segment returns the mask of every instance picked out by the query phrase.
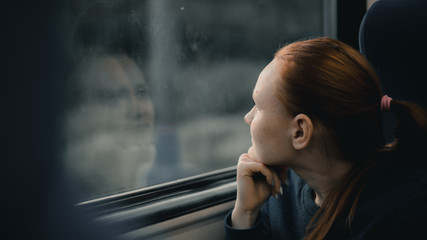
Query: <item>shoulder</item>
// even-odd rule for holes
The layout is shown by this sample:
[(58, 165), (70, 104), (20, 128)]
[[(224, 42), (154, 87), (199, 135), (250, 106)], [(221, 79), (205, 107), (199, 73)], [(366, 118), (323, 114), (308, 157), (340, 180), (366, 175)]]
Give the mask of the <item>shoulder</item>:
[(402, 206), (407, 203), (414, 201), (419, 198), (423, 198), (427, 197), (427, 172), (423, 169), (408, 167), (403, 165), (383, 163), (375, 168), (371, 172), (367, 177), (367, 184), (362, 194), (363, 200), (368, 202), (377, 200), (387, 205), (388, 204)]
[(402, 238), (407, 239), (410, 235), (422, 234), (427, 223), (427, 172), (423, 170), (409, 167), (400, 167), (394, 164), (381, 164), (370, 173), (367, 178), (367, 183), (362, 193), (353, 223), (356, 229), (367, 236), (373, 236), (377, 234), (388, 235), (390, 239), (397, 239)]
[(373, 191), (372, 194), (383, 194), (393, 196), (405, 195), (401, 197), (406, 200), (409, 196), (404, 194), (414, 193), (421, 194), (427, 194), (427, 173), (425, 170), (396, 164), (391, 164), (383, 163), (375, 168), (367, 177), (367, 182), (366, 191)]
[(304, 237), (307, 224), (311, 219), (313, 215), (319, 208), (315, 205), (312, 196), (312, 191), (306, 182), (302, 179), (292, 170), (288, 169), (287, 173), (288, 185), (282, 184), (284, 194), (279, 196), (277, 199), (274, 197), (270, 197), (268, 201), (265, 202), (261, 211), (264, 225), (266, 229), (270, 232), (274, 239), (301, 239)]
[(283, 196), (279, 196), (279, 199), (275, 199), (274, 197), (270, 197), (270, 199), (264, 204), (264, 209), (269, 209), (269, 212), (276, 213), (278, 209), (288, 208), (292, 206), (291, 208), (295, 208), (298, 204), (300, 199), (302, 190), (306, 185), (303, 179), (302, 179), (291, 169), (287, 169), (287, 183), (282, 183), (282, 187), (284, 192)]
[(393, 200), (391, 206), (395, 206), (394, 212), (392, 210), (393, 222), (393, 232), (395, 236), (399, 236), (401, 238), (412, 238), (409, 236), (420, 239), (427, 239), (427, 235), (425, 228), (427, 225), (427, 173), (425, 170), (414, 168), (408, 168), (398, 168), (397, 170), (395, 186), (391, 186), (389, 191), (390, 196)]

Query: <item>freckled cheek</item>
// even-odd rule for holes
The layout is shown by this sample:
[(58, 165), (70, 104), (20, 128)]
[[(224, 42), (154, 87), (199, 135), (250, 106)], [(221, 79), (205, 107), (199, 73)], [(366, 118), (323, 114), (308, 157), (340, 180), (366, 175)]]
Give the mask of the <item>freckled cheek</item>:
[(269, 122), (268, 124), (258, 125), (252, 125), (251, 128), (252, 144), (254, 147), (254, 149), (260, 159), (259, 160), (267, 164), (276, 164), (286, 155), (287, 155), (286, 151), (285, 134), (275, 123)]
[(271, 137), (271, 132), (270, 134), (271, 129), (267, 126), (269, 125), (255, 124), (258, 122), (254, 122), (251, 126), (251, 138), (252, 144), (255, 148), (255, 150), (260, 157), (266, 152), (268, 152), (268, 142), (270, 141)]

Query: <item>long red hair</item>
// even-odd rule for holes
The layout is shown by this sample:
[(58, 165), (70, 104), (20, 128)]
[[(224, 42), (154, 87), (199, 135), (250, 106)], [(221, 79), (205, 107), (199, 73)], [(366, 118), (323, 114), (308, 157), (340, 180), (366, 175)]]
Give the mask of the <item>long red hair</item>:
[[(350, 171), (337, 189), (329, 195), (309, 225), (305, 239), (324, 239), (332, 227), (336, 229), (338, 225), (343, 227), (343, 231), (351, 227), (351, 221), (355, 213), (359, 197), (365, 185), (365, 176), (379, 161), (379, 152), (399, 150), (398, 145), (411, 146), (408, 129), (419, 131), (419, 139), (424, 139), (427, 127), (427, 114), (423, 109), (413, 104), (403, 101), (392, 101), (391, 109), (402, 124), (397, 129), (398, 140), (394, 144), (392, 148), (387, 148), (383, 142), (382, 127), (382, 116), (380, 106), (382, 93), (379, 80), (374, 70), (364, 56), (348, 45), (340, 41), (329, 38), (318, 38), (292, 43), (282, 48), (276, 53), (275, 58), (282, 66), (281, 70), (282, 80), (278, 83), (274, 93), (291, 115), (303, 113), (310, 117), (315, 125), (326, 132), (340, 151), (341, 156), (347, 161), (354, 163), (354, 168)], [(405, 148), (405, 153), (409, 152), (409, 147)], [(401, 141), (407, 143), (402, 145)]]

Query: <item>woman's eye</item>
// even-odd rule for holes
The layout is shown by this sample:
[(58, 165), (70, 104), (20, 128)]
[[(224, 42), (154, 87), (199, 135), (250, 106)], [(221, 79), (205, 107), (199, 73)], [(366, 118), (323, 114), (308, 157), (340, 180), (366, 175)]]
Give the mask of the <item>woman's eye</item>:
[(136, 90), (136, 95), (139, 97), (146, 97), (147, 93), (146, 88), (142, 87), (138, 87)]

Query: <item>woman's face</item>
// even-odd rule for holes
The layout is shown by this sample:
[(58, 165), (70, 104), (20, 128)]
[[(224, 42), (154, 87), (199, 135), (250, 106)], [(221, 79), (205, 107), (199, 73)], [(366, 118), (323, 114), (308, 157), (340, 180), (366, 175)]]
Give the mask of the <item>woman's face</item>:
[[(114, 138), (127, 139), (137, 133), (145, 138), (150, 142), (154, 123), (154, 114), (153, 105), (148, 93), (148, 85), (144, 78), (141, 70), (133, 60), (125, 56), (103, 56), (97, 57), (87, 60), (81, 70), (80, 79), (76, 80), (81, 86), (82, 97), (79, 105), (70, 117), (75, 126), (74, 133), (81, 132), (85, 137), (100, 134), (110, 133)], [(137, 141), (144, 141), (140, 137)]]
[(252, 147), (249, 152), (256, 160), (268, 165), (281, 165), (286, 164), (286, 160), (290, 157), (291, 144), (291, 133), (288, 129), (293, 118), (288, 114), (283, 105), (273, 93), (277, 83), (281, 78), (277, 61), (273, 59), (263, 70), (260, 74), (253, 92), (253, 98), (255, 105), (245, 117), (245, 122), (250, 125)]
[(67, 151), (66, 155), (67, 169), (71, 172), (72, 176), (76, 176), (89, 194), (88, 198), (102, 194), (121, 190), (125, 188), (129, 189), (145, 184), (143, 178), (138, 171), (151, 165), (155, 158), (155, 149), (153, 144), (154, 112), (153, 105), (148, 93), (148, 85), (139, 66), (130, 58), (121, 55), (113, 56), (101, 56), (89, 57), (82, 64), (81, 69), (75, 82), (81, 84), (80, 88), (82, 93), (81, 100), (78, 105), (69, 113), (67, 121)]

